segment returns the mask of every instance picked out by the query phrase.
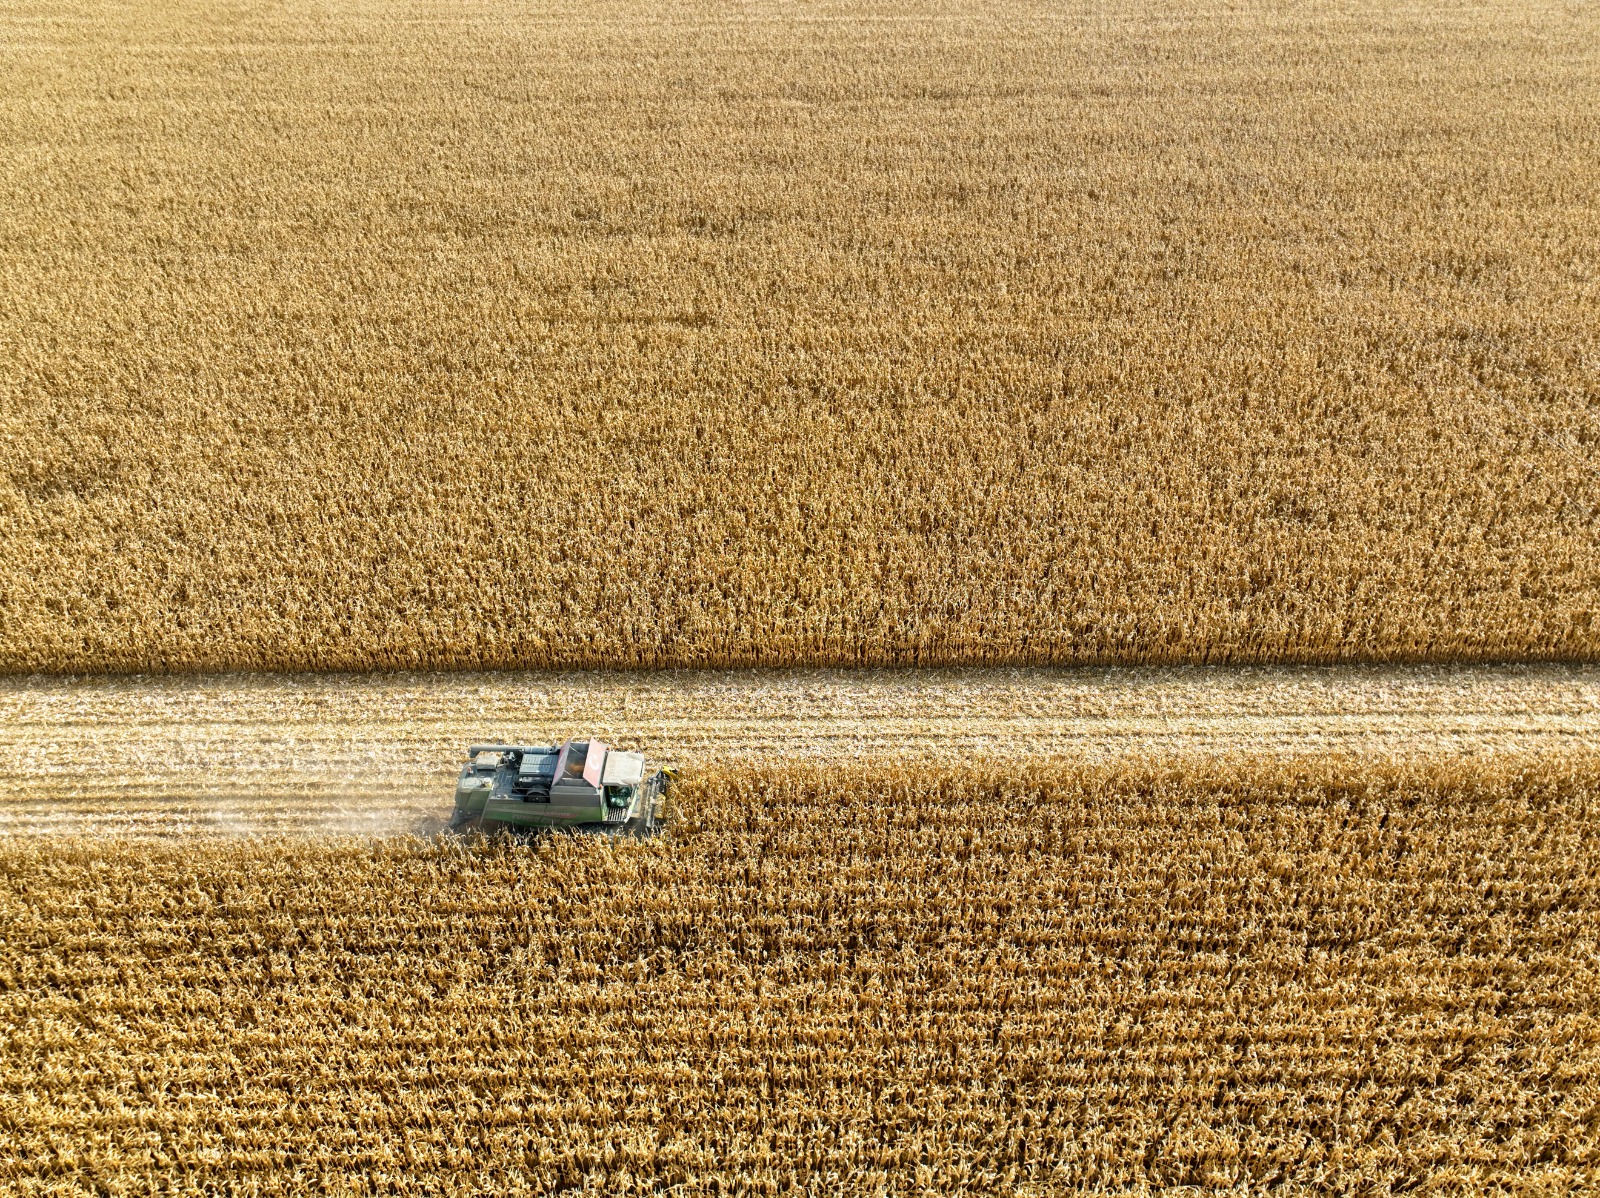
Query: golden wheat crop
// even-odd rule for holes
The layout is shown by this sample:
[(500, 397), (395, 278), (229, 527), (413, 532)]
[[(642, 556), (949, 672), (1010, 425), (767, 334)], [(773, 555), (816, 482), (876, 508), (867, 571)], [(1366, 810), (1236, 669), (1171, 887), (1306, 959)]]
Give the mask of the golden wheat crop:
[(933, 3), (580, 2), (543, 10), (500, 0), (293, 0), (269, 6), (13, 1), (0, 10), (0, 661), (6, 670), (897, 662), (1592, 658), (1600, 645), (1595, 284), (1600, 18), (1593, 6), (1517, 2), (1462, 6)]
[(672, 833), (650, 844), (213, 841), (172, 844), (66, 840), (0, 843), (0, 1187), (10, 1192), (432, 1192), (1039, 1193), (1190, 1186), (1295, 1192), (1575, 1192), (1593, 1184), (1600, 1161), (1600, 764), (1571, 759), (1488, 771), (1447, 763), (1353, 770), (1347, 763), (1222, 762), (1197, 770), (1037, 766), (1015, 771), (796, 768), (706, 776), (686, 786)]

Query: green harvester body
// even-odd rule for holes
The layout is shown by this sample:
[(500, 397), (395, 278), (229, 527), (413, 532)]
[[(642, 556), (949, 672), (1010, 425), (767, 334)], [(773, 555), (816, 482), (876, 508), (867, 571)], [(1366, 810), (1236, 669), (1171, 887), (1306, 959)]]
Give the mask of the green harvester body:
[(661, 770), (646, 772), (644, 754), (616, 749), (594, 738), (547, 745), (473, 744), (457, 781), (452, 829), (515, 830), (568, 829), (589, 834), (647, 836), (659, 831), (670, 772)]

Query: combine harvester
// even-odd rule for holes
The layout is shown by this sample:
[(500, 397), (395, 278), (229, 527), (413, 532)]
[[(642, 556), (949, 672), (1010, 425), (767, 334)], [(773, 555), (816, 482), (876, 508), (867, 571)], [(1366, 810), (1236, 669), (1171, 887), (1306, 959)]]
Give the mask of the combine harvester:
[(562, 744), (523, 746), (502, 744), (472, 745), (457, 782), (452, 830), (503, 828), (521, 832), (566, 828), (584, 834), (645, 837), (655, 834), (661, 828), (664, 800), (673, 772), (659, 769), (646, 778), (644, 754), (617, 750), (596, 739), (568, 740)]

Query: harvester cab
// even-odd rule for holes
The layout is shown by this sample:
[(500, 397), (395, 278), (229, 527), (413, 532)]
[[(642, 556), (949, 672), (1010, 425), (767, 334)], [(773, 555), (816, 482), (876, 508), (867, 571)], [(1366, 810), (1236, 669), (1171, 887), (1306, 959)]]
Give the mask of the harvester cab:
[(660, 829), (671, 772), (662, 769), (647, 774), (643, 753), (619, 750), (593, 738), (548, 745), (472, 744), (458, 778), (451, 829), (467, 828), (529, 830), (563, 828), (591, 834), (650, 836)]

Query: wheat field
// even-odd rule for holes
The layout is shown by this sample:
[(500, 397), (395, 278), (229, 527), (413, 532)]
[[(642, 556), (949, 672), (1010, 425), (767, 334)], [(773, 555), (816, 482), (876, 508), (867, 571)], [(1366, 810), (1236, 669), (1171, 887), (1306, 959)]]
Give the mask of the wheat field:
[(0, 2), (0, 670), (23, 672), (902, 663), (1592, 659), (1600, 646), (1596, 290), (1600, 15), (1579, 3), (1026, 4), (1005, 0), (795, 3), (292, 0), (272, 5)]
[(1600, 1169), (1600, 835), (1596, 762), (1584, 756), (1498, 769), (1444, 762), (1350, 770), (1347, 763), (1214, 762), (1200, 770), (1038, 763), (1019, 771), (796, 766), (702, 774), (684, 787), (670, 835), (641, 845), (557, 837), (538, 846), (399, 840), (132, 842), (95, 838), (0, 841), (0, 1186), (10, 1193), (718, 1193), (1039, 1194), (1072, 1192), (1541, 1193), (1589, 1193)]
[[(1578, 3), (1024, 3), (1019, 0), (449, 0), (0, 0), (0, 862), (0, 1192), (8, 1194), (581, 1193), (1589, 1193), (1600, 1187), (1600, 691), (1600, 212), (1600, 10)], [(666, 835), (646, 843), (433, 838), (465, 742), (601, 734), (686, 767)]]

